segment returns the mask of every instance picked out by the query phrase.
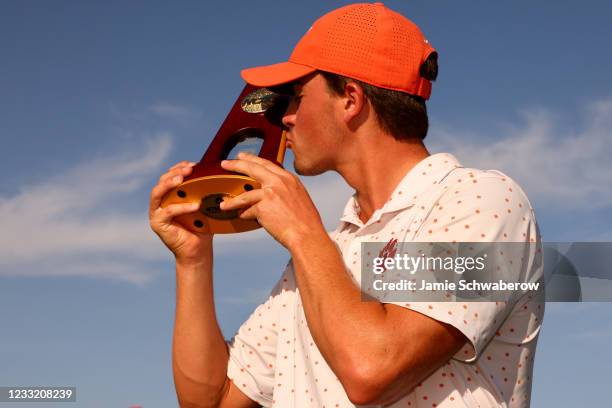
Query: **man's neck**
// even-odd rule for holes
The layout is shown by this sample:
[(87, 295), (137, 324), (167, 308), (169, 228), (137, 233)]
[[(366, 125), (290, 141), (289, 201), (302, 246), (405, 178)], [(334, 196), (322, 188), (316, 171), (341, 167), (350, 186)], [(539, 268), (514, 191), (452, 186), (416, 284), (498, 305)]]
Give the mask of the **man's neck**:
[(366, 143), (359, 147), (359, 152), (353, 156), (352, 163), (347, 163), (338, 170), (348, 184), (356, 190), (356, 198), (360, 208), (359, 218), (365, 223), (377, 209), (382, 208), (389, 199), (394, 190), (410, 169), (430, 155), (420, 140), (404, 141), (398, 141), (387, 136), (373, 139), (370, 146)]

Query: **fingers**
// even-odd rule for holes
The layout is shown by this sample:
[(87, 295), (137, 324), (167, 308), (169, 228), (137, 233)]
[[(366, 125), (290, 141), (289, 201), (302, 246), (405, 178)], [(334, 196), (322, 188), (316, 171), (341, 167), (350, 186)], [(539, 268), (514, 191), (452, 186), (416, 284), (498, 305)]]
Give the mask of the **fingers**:
[(264, 194), (263, 189), (256, 189), (241, 194), (233, 198), (227, 199), (220, 203), (220, 208), (225, 211), (232, 210), (245, 207), (249, 207), (262, 200)]
[(171, 168), (165, 173), (160, 177), (159, 182), (163, 181), (168, 178), (177, 175), (181, 175), (185, 176), (191, 173), (195, 164), (192, 165), (193, 162), (184, 162), (188, 164), (184, 165), (176, 165)]
[(237, 154), (237, 158), (243, 160), (252, 162), (261, 165), (269, 170), (274, 173), (281, 175), (287, 172), (286, 170), (274, 163), (266, 159), (264, 159), (256, 155), (251, 154), (246, 152), (241, 152)]
[(193, 166), (198, 163), (183, 161), (176, 164), (160, 177), (157, 185), (152, 189), (150, 197), (150, 216), (152, 216), (154, 211), (161, 205), (162, 199), (167, 192), (181, 183), (185, 176), (189, 175), (193, 170)]
[(240, 213), (239, 218), (244, 219), (253, 219), (257, 220), (258, 210), (257, 205), (253, 205), (244, 211)]
[(200, 202), (195, 202), (191, 203), (172, 204), (167, 206), (163, 208), (158, 207), (154, 212), (154, 215), (152, 219), (152, 224), (170, 224), (175, 217), (197, 211), (200, 207)]
[(269, 181), (271, 173), (261, 165), (255, 163), (249, 162), (242, 160), (223, 160), (221, 163), (221, 167), (226, 170), (232, 171), (244, 174), (254, 178), (263, 184), (267, 180)]
[(182, 161), (178, 163), (177, 163), (170, 168), (169, 171), (171, 171), (177, 168), (184, 167), (191, 167), (198, 163), (194, 162), (188, 161)]
[(153, 212), (160, 207), (162, 199), (168, 191), (177, 186), (182, 182), (183, 178), (180, 174), (173, 177), (165, 179), (165, 180), (160, 182), (152, 189), (150, 197), (150, 216), (152, 216)]
[(223, 169), (240, 173), (245, 174), (259, 181), (262, 185), (271, 183), (281, 177), (289, 173), (279, 167), (268, 161), (255, 156), (240, 154), (241, 159), (233, 160), (225, 160), (221, 162), (221, 166)]

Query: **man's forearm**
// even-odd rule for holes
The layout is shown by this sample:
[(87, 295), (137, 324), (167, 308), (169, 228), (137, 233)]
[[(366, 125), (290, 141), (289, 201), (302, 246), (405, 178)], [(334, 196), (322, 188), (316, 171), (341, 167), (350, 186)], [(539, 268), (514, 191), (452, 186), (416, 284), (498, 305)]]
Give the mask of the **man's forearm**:
[(217, 321), (214, 304), (212, 273), (212, 249), (210, 255), (199, 264), (183, 264), (177, 260), (176, 269), (177, 299), (173, 343), (173, 369), (175, 385), (181, 407), (201, 407), (216, 406), (220, 401), (228, 386), (226, 373), (228, 360), (227, 347)]
[(307, 237), (292, 249), (293, 263), (304, 309), (310, 330), (322, 354), (341, 381), (351, 381), (348, 377), (361, 374), (355, 370), (368, 369), (365, 354), (375, 356), (385, 332), (385, 318), (386, 312), (383, 305), (378, 302), (361, 302), (361, 292), (350, 277), (340, 253), (334, 243), (326, 236), (318, 233), (319, 237)]
[(350, 400), (358, 405), (373, 404), (387, 404), (398, 399), (456, 354), (465, 343), (465, 337), (458, 329), (441, 324), (430, 318), (395, 305), (388, 305), (375, 301), (361, 301), (361, 290), (352, 279), (336, 246), (328, 237), (318, 233), (304, 235), (300, 242), (291, 249), (296, 279), (309, 329), (321, 353), (344, 387)]

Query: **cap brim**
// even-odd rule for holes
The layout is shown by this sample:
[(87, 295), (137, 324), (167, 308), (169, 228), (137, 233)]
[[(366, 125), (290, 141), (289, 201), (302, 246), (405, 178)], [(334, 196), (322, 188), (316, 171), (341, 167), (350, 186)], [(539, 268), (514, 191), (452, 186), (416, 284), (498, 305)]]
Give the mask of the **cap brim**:
[(311, 67), (290, 62), (283, 62), (276, 64), (245, 69), (241, 71), (242, 78), (249, 84), (260, 87), (267, 87), (280, 85), (291, 82), (316, 71), (316, 69)]

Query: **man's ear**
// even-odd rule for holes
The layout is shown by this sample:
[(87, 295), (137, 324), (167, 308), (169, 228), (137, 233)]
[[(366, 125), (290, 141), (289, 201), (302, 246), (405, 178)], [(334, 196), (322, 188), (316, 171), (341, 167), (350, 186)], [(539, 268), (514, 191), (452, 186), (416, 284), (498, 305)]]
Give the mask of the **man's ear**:
[(344, 94), (342, 98), (343, 108), (343, 118), (346, 124), (350, 122), (361, 114), (367, 103), (363, 88), (357, 83), (353, 81), (348, 81), (344, 88)]

